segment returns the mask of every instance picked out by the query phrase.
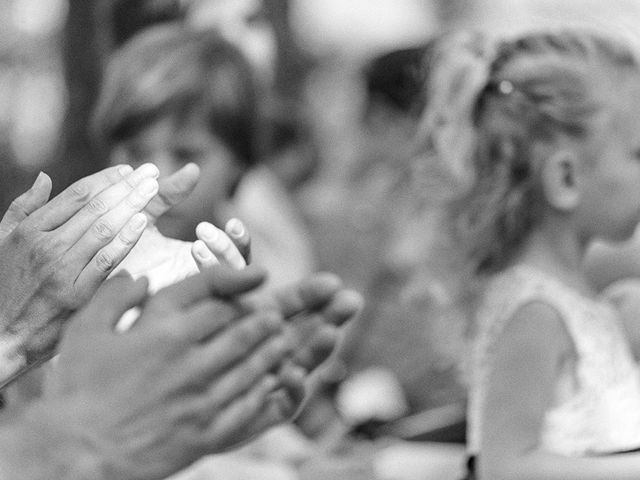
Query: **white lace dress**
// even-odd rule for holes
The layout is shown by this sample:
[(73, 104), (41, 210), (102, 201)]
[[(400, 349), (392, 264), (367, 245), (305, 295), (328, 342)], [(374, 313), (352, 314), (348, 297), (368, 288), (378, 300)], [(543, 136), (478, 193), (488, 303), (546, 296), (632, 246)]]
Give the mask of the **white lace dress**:
[(530, 267), (519, 266), (510, 269), (494, 278), (488, 285), (477, 313), (477, 322), (471, 361), (468, 419), (468, 448), (471, 455), (480, 455), (482, 428), (481, 413), (484, 407), (488, 379), (492, 366), (492, 351), (502, 330), (518, 308), (532, 301), (541, 301), (554, 307), (561, 317), (574, 345), (577, 357), (574, 367), (561, 373), (556, 386), (552, 405), (545, 414), (539, 446), (544, 450), (567, 456), (581, 456), (625, 451), (640, 448), (640, 379), (637, 366), (629, 347), (619, 315), (611, 303), (604, 299), (591, 299), (570, 288), (554, 278)]

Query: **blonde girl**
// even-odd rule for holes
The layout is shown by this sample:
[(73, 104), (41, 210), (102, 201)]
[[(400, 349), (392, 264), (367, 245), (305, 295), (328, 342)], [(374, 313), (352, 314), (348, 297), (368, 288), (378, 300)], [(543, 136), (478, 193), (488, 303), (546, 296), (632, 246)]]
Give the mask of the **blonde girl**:
[(640, 442), (640, 382), (634, 354), (640, 351), (634, 319), (623, 319), (606, 299), (596, 296), (585, 277), (582, 266), (585, 250), (593, 239), (624, 240), (631, 235), (640, 218), (640, 63), (628, 44), (590, 31), (573, 30), (528, 34), (509, 41), (491, 42), (476, 34), (460, 34), (443, 41), (434, 60), (423, 127), (425, 146), (431, 160), (444, 164), (465, 194), (457, 196), (451, 207), (454, 229), (473, 267), (473, 279), (481, 288), (475, 315), (468, 413), (468, 448), (470, 455), (470, 478), (491, 479), (631, 479), (640, 478)]

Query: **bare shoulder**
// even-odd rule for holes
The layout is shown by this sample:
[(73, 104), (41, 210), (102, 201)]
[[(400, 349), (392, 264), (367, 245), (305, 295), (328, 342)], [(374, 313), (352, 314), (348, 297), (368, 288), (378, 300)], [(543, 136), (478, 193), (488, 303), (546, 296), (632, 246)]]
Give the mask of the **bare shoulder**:
[(559, 311), (551, 305), (543, 301), (531, 301), (518, 308), (504, 327), (498, 343), (505, 347), (507, 351), (522, 356), (528, 353), (537, 355), (544, 354), (550, 354), (557, 357), (573, 351), (573, 343)]

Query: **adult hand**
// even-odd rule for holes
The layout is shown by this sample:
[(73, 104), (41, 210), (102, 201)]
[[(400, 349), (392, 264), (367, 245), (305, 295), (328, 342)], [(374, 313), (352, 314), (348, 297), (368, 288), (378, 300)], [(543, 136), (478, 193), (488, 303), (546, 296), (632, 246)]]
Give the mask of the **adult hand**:
[[(150, 225), (156, 222), (157, 218), (186, 198), (196, 186), (200, 171), (196, 164), (190, 163), (171, 175), (158, 180), (159, 187), (157, 195), (152, 198), (143, 211), (147, 218)], [(51, 180), (45, 173), (41, 172), (36, 179), (33, 186), (26, 192), (14, 200), (0, 222), (0, 241), (6, 237), (15, 227), (29, 215), (42, 206), (48, 201), (51, 190)], [(117, 165), (124, 167), (128, 169), (127, 165)]]
[[(271, 372), (287, 353), (287, 346), (281, 337), (282, 317), (274, 310), (246, 311), (232, 299), (259, 286), (265, 275), (253, 266), (238, 272), (217, 266), (169, 287), (148, 298), (146, 281), (117, 276), (106, 282), (86, 307), (75, 315), (67, 327), (59, 349), (58, 362), (45, 390), (45, 398), (59, 414), (59, 424), (73, 432), (80, 432), (83, 451), (92, 450), (101, 463), (105, 478), (141, 479), (162, 478), (188, 465), (205, 454), (219, 452), (247, 439), (260, 430), (254, 424), (268, 407), (277, 380)], [(124, 312), (135, 306), (142, 306), (141, 316), (131, 330), (118, 334), (113, 327)]]
[[(268, 408), (252, 427), (258, 431), (291, 418), (300, 409), (308, 391), (312, 388), (312, 380), (307, 373), (315, 374), (322, 363), (333, 353), (340, 336), (341, 326), (361, 310), (362, 298), (358, 293), (344, 288), (339, 277), (328, 273), (319, 273), (275, 292), (261, 291), (259, 295), (254, 294), (249, 302), (254, 309), (266, 308), (279, 311), (289, 322), (282, 333), (293, 354), (278, 366), (279, 379), (283, 388), (272, 393)], [(242, 269), (248, 264), (250, 257), (250, 236), (241, 221), (232, 218), (227, 224), (224, 231), (207, 222), (200, 223), (195, 231), (198, 237), (192, 248), (192, 255), (201, 270), (222, 263), (237, 269)]]
[(318, 273), (269, 295), (250, 296), (244, 302), (245, 308), (252, 309), (257, 311), (261, 309), (278, 311), (287, 322), (283, 330), (282, 335), (291, 353), (276, 368), (280, 388), (274, 389), (261, 415), (249, 426), (251, 433), (259, 433), (271, 426), (292, 419), (299, 412), (321, 366), (333, 352), (341, 335), (342, 326), (362, 309), (362, 297), (356, 292), (345, 288), (338, 276), (327, 273)]
[[(49, 355), (55, 344), (63, 322), (76, 309), (87, 301), (110, 272), (126, 255), (140, 236), (146, 224), (146, 218), (141, 212), (157, 191), (157, 167), (147, 164), (134, 171), (128, 166), (112, 167), (78, 181), (47, 203), (51, 188), (50, 179), (44, 174), (40, 175), (32, 188), (13, 202), (0, 224), (0, 347), (10, 345), (14, 356), (7, 363), (15, 368)], [(3, 377), (14, 372), (5, 371)]]

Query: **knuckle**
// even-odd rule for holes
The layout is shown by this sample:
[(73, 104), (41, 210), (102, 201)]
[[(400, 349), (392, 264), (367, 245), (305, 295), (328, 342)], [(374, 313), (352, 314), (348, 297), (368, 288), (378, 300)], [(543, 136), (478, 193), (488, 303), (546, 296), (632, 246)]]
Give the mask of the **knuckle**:
[(127, 229), (123, 229), (118, 235), (118, 239), (122, 246), (127, 250), (131, 247), (136, 243), (136, 237), (132, 232)]
[(11, 202), (7, 211), (15, 212), (26, 216), (27, 214), (27, 210), (24, 203), (24, 200), (22, 196), (20, 196)]
[(114, 256), (108, 252), (102, 250), (96, 255), (95, 260), (95, 264), (97, 269), (101, 272), (107, 273), (111, 271), (115, 267), (116, 261)]
[(124, 179), (125, 186), (126, 185), (130, 190), (134, 190), (139, 183), (140, 183), (141, 179), (135, 172), (134, 174), (126, 176)]
[(81, 181), (79, 181), (72, 184), (68, 189), (69, 194), (74, 200), (82, 201), (88, 198), (90, 190), (86, 184)]
[(108, 211), (108, 207), (106, 203), (102, 199), (98, 198), (93, 198), (86, 206), (87, 211), (97, 216), (104, 214)]
[(102, 220), (95, 223), (92, 228), (93, 233), (98, 239), (103, 240), (108, 240), (114, 237), (115, 233), (114, 228), (107, 222)]

